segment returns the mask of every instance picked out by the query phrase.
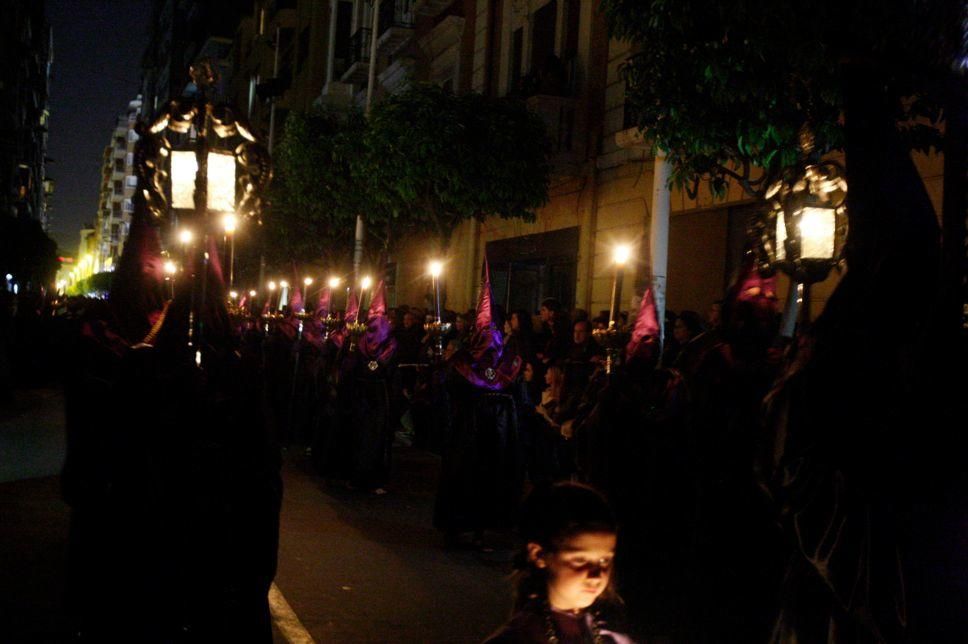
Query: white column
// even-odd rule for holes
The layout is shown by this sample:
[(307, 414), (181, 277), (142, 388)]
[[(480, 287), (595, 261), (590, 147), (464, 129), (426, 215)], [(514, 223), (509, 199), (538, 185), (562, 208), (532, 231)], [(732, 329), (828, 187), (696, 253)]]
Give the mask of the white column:
[(652, 277), (652, 286), (658, 320), (663, 340), (665, 336), (664, 322), (666, 303), (666, 286), (668, 262), (669, 219), (671, 207), (669, 181), (671, 169), (663, 152), (656, 151), (654, 162), (653, 184), (651, 205), (650, 250)]

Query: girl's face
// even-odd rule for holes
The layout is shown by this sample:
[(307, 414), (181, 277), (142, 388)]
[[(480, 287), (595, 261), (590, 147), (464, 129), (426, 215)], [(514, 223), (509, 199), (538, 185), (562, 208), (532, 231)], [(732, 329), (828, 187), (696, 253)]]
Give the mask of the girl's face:
[(576, 535), (567, 540), (559, 549), (553, 552), (546, 551), (537, 543), (528, 543), (529, 557), (536, 567), (548, 569), (548, 599), (551, 606), (559, 611), (577, 611), (590, 607), (606, 589), (609, 584), (616, 543), (616, 534), (608, 532), (589, 532)]
[(524, 378), (525, 382), (532, 382), (534, 376), (534, 372), (533, 367), (530, 363), (526, 363), (524, 369)]

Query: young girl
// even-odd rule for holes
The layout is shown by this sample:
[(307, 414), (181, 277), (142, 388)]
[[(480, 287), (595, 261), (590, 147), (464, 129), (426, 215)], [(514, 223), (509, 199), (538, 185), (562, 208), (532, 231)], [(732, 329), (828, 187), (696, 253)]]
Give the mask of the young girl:
[(484, 644), (585, 644), (590, 642), (606, 644), (630, 644), (634, 640), (609, 626), (606, 616), (620, 611), (621, 602), (612, 586), (611, 577), (617, 534), (615, 519), (604, 498), (592, 488), (576, 483), (564, 482), (545, 488), (535, 489), (523, 507), (521, 531), (526, 544), (517, 561), (515, 611), (510, 620)]

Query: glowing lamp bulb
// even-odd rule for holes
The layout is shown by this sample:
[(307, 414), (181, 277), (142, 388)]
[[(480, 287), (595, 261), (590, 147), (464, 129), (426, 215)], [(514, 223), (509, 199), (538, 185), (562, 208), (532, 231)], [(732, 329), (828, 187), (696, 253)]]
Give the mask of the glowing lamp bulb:
[(228, 234), (233, 234), (236, 229), (238, 224), (238, 220), (237, 216), (233, 213), (229, 213), (224, 216), (222, 221), (224, 230)]
[(177, 267), (175, 263), (171, 260), (167, 260), (164, 264), (164, 270), (166, 274), (172, 275), (177, 272)]
[(328, 284), (330, 288), (337, 288), (340, 286), (341, 280), (339, 277), (332, 277), (328, 280)]
[(429, 267), (429, 272), (433, 278), (438, 278), (442, 272), (443, 266), (442, 262), (434, 260), (430, 262)]
[(184, 229), (179, 232), (179, 239), (181, 243), (186, 245), (191, 243), (193, 238), (193, 234), (191, 230)]
[(249, 293), (249, 295), (251, 298), (255, 298), (257, 294), (258, 293), (254, 290), (250, 290)]
[(277, 283), (273, 281), (269, 281), (267, 286), (269, 291), (275, 291), (277, 287)]
[(289, 287), (289, 283), (287, 281), (283, 280), (278, 284), (283, 288), (287, 288)]
[(629, 245), (623, 244), (615, 247), (613, 251), (613, 261), (619, 265), (623, 265), (628, 262), (631, 256), (631, 249)]
[(372, 279), (368, 276), (366, 276), (362, 278), (361, 283), (361, 288), (365, 290), (370, 288), (370, 287), (372, 283)]
[(313, 283), (313, 279), (310, 277), (305, 277), (303, 281), (304, 285), (308, 287), (309, 286)]
[(238, 292), (234, 290), (233, 290), (229, 292), (229, 297), (233, 300), (237, 299), (238, 297)]

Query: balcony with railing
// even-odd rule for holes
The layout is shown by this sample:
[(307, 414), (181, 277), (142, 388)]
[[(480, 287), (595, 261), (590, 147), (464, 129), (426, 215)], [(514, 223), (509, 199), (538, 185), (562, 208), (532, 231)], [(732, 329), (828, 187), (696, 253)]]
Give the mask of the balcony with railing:
[(453, 0), (414, 0), (413, 7), (413, 11), (417, 14), (431, 16), (437, 16), (449, 7), (453, 2)]
[(378, 31), (379, 35), (377, 43), (378, 48), (391, 55), (398, 51), (400, 47), (408, 41), (412, 35), (415, 22), (415, 15), (413, 11), (414, 0), (381, 0), (379, 11)]
[(361, 84), (367, 82), (370, 62), (371, 32), (370, 28), (360, 28), (351, 36), (348, 60), (348, 66), (341, 79), (345, 83)]

